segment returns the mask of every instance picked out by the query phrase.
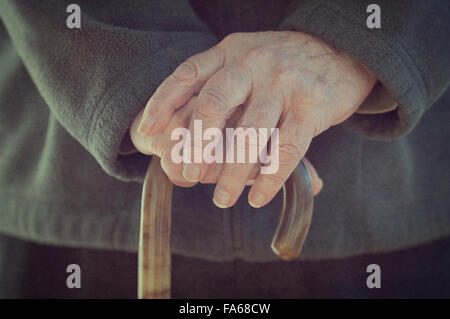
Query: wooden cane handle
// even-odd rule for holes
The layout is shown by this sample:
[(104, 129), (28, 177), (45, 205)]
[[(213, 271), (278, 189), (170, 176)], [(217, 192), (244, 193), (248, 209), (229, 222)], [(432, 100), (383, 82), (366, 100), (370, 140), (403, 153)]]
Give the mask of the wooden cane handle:
[[(171, 224), (171, 203), (173, 186), (162, 169), (160, 159), (154, 155), (145, 175), (142, 197), (138, 263), (138, 299), (165, 299), (170, 298), (171, 274), (171, 251), (170, 246)], [(313, 207), (313, 198), (310, 187), (310, 178), (303, 160), (298, 168), (293, 172), (283, 187), (283, 206), (278, 226), (271, 245), (274, 252), (283, 259), (288, 260), (298, 257), (305, 240), (310, 224)]]
[(285, 260), (291, 260), (297, 258), (300, 254), (308, 232), (312, 216), (313, 208), (313, 197), (311, 187), (311, 180), (303, 159), (297, 168), (293, 172), (283, 186), (283, 206), (278, 225), (271, 245), (273, 252)]

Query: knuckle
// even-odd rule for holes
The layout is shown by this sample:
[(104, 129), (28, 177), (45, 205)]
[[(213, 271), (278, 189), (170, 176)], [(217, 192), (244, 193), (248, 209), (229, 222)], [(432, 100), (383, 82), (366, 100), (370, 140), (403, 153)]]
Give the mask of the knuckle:
[(149, 117), (154, 118), (156, 117), (158, 113), (159, 113), (157, 109), (156, 110), (158, 104), (156, 104), (156, 106), (149, 108), (146, 109), (146, 112)]
[(205, 107), (200, 108), (204, 111), (211, 112), (214, 114), (223, 114), (227, 112), (230, 105), (230, 100), (228, 96), (224, 90), (216, 86), (208, 86), (202, 90), (200, 95), (200, 99), (203, 99), (205, 103)]
[(299, 146), (295, 145), (291, 143), (284, 143), (279, 146), (279, 161), (280, 165), (287, 165), (299, 161), (304, 153), (303, 152), (304, 150)]
[(152, 101), (151, 105), (148, 106), (145, 111), (147, 116), (160, 119), (164, 117), (164, 113), (172, 110), (164, 110), (163, 105), (164, 107), (164, 103), (167, 99), (165, 94), (163, 93), (159, 93), (152, 97)]
[[(284, 176), (281, 175), (277, 173), (278, 174), (268, 174), (263, 177), (266, 183), (268, 183), (270, 185), (281, 185), (283, 184), (285, 180)], [(268, 193), (269, 192), (269, 188), (268, 187), (264, 187), (265, 190), (266, 188)]]
[(258, 176), (258, 171), (254, 170), (252, 170), (249, 175), (248, 178), (249, 180), (254, 179)]
[(236, 150), (238, 155), (249, 156), (254, 156), (256, 161), (257, 150), (258, 152), (258, 146), (257, 142), (251, 139), (246, 139), (242, 142), (238, 141), (236, 144)]
[(316, 136), (322, 132), (326, 131), (327, 130), (331, 127), (331, 121), (328, 114), (325, 112), (320, 112), (316, 111), (313, 117), (314, 119), (315, 126), (314, 127), (314, 136)]
[(245, 132), (251, 132), (256, 131), (256, 126), (246, 121), (247, 122), (242, 122), (236, 130), (241, 130)]
[[(273, 124), (270, 117), (272, 116), (271, 112), (267, 112), (261, 109), (255, 110), (250, 114), (247, 114), (239, 126), (245, 130), (254, 130), (258, 135), (261, 133), (260, 129), (268, 129), (273, 128)], [(274, 109), (273, 112), (277, 112)], [(268, 133), (270, 136), (270, 131)]]
[(198, 77), (198, 64), (194, 58), (191, 58), (180, 64), (172, 74), (171, 76), (178, 82), (180, 82), (185, 85), (193, 85)]
[(258, 150), (258, 134), (256, 130), (253, 126), (249, 126), (241, 125), (235, 130), (235, 134), (237, 137), (236, 145), (236, 149), (239, 153), (240, 151), (245, 152), (257, 152)]
[(156, 91), (154, 95), (152, 96), (151, 101), (153, 105), (157, 105), (162, 101), (166, 100), (170, 95), (171, 86), (169, 83), (165, 83), (165, 84), (160, 86)]
[(302, 136), (303, 138), (299, 144), (300, 151), (306, 152), (309, 143), (313, 137), (317, 135), (318, 131), (318, 122), (323, 120), (320, 115), (321, 112), (315, 110), (306, 112), (301, 110), (297, 112), (293, 112), (294, 116), (293, 117), (295, 124), (293, 128), (295, 136)]
[(277, 51), (274, 45), (266, 45), (262, 46), (256, 47), (250, 50), (244, 60), (248, 64), (255, 64), (255, 62), (262, 63), (266, 61), (273, 61), (273, 60), (277, 55)]
[(220, 118), (220, 116), (215, 108), (213, 107), (209, 104), (204, 104), (200, 106), (195, 110), (195, 112), (199, 118), (215, 120), (219, 118)]
[(230, 43), (231, 42), (233, 42), (241, 40), (245, 35), (245, 33), (239, 32), (234, 32), (236, 33), (227, 34), (229, 35), (225, 36), (221, 42), (221, 44), (226, 45)]
[(294, 82), (300, 86), (301, 86), (303, 78), (300, 76), (296, 69), (292, 69), (288, 68), (289, 69), (283, 69), (278, 71), (277, 75), (275, 76), (276, 82), (283, 84), (289, 83), (293, 83)]

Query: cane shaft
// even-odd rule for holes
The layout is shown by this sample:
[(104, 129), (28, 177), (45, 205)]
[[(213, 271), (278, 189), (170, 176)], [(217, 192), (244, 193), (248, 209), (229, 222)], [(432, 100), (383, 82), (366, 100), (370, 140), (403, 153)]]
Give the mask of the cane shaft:
[(171, 276), (171, 250), (170, 246), (171, 224), (171, 202), (173, 186), (161, 168), (160, 159), (154, 155), (147, 170), (143, 188), (141, 208), (140, 236), (139, 241), (138, 280), (138, 298), (142, 299), (165, 299), (170, 298)]

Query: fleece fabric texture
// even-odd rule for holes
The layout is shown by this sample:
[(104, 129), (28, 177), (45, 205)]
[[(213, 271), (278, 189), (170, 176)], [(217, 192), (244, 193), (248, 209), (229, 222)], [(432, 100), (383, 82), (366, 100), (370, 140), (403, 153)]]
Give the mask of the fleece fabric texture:
[[(4, 1), (0, 3), (1, 26), (0, 31), (0, 231), (9, 235), (55, 245), (137, 251), (141, 182), (149, 157), (121, 152), (130, 123), (160, 83), (183, 60), (214, 45), (227, 33), (239, 31), (290, 30), (306, 32), (321, 38), (357, 59), (376, 74), (381, 84), (398, 104), (398, 109), (383, 115), (355, 115), (342, 125), (332, 128), (315, 139), (307, 155), (325, 181), (325, 188), (315, 200), (314, 216), (302, 257), (306, 259), (333, 258), (406, 248), (450, 235), (450, 193), (449, 182), (450, 95), (447, 90), (450, 76), (449, 1), (378, 1), (382, 11), (382, 29), (368, 29), (366, 25), (368, 1), (268, 1), (263, 5), (256, 1), (220, 1), (212, 5), (205, 1), (78, 1), (82, 14), (82, 29), (66, 28), (66, 8), (70, 1)], [(223, 210), (211, 204), (213, 185), (199, 185), (190, 189), (174, 189), (172, 249), (173, 253), (213, 260), (229, 260), (240, 258), (252, 261), (276, 260), (269, 245), (278, 220), (281, 203), (281, 194), (266, 207), (254, 210), (246, 202), (246, 191), (234, 207)]]

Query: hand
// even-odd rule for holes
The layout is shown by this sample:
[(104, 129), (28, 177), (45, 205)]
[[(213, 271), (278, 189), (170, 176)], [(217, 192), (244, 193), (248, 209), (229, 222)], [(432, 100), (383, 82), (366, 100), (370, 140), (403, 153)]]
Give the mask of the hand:
[[(136, 116), (130, 128), (130, 136), (133, 144), (139, 152), (148, 155), (154, 155), (161, 158), (161, 164), (164, 171), (172, 183), (178, 186), (185, 187), (193, 187), (197, 182), (190, 182), (185, 179), (182, 173), (183, 169), (182, 163), (178, 164), (174, 163), (171, 158), (171, 151), (178, 141), (171, 139), (171, 133), (174, 129), (188, 126), (194, 109), (197, 105), (196, 101), (197, 97), (193, 96), (187, 104), (174, 113), (169, 123), (162, 132), (152, 136), (145, 136), (138, 133), (137, 129), (143, 114), (144, 109)], [(220, 163), (213, 163), (212, 168), (202, 181), (202, 183), (216, 183), (222, 166)], [(235, 111), (235, 116), (231, 117), (227, 122), (227, 126), (234, 126), (241, 113)], [(255, 168), (249, 177), (248, 185), (252, 184), (252, 180), (258, 175), (258, 170)]]
[[(193, 97), (185, 106), (176, 111), (165, 129), (160, 133), (153, 136), (145, 136), (138, 133), (137, 128), (142, 119), (143, 109), (135, 118), (130, 128), (130, 136), (133, 144), (140, 153), (157, 156), (161, 158), (162, 167), (171, 182), (177, 186), (186, 187), (193, 187), (197, 182), (190, 182), (185, 179), (182, 173), (183, 169), (183, 165), (174, 163), (171, 159), (171, 150), (177, 141), (171, 140), (170, 136), (173, 129), (181, 127), (188, 127), (194, 108), (198, 105), (196, 102), (197, 97)], [(222, 167), (222, 163), (214, 163), (209, 171), (202, 180), (202, 183), (208, 183), (215, 184), (219, 177)], [(308, 170), (311, 176), (311, 180), (313, 193), (315, 195), (319, 192), (322, 186), (322, 182), (319, 177), (316, 171), (309, 161), (305, 160)], [(237, 111), (227, 122), (227, 127), (234, 127), (242, 112)], [(259, 171), (256, 166), (250, 174), (246, 184), (252, 185)]]
[[(264, 206), (274, 197), (293, 170), (304, 156), (313, 138), (333, 125), (339, 124), (351, 115), (368, 95), (376, 80), (372, 73), (347, 55), (335, 50), (321, 41), (302, 32), (282, 32), (237, 33), (229, 36), (216, 46), (185, 61), (163, 82), (147, 104), (139, 129), (142, 134), (150, 136), (162, 131), (168, 125), (174, 111), (183, 106), (194, 94), (198, 93), (197, 105), (190, 120), (189, 127), (193, 135), (193, 120), (202, 120), (203, 129), (225, 127), (226, 122), (242, 104), (244, 111), (236, 126), (244, 128), (280, 128), (279, 139), (279, 170), (274, 174), (259, 174), (249, 193), (249, 203), (256, 207)], [(219, 207), (228, 207), (235, 203), (255, 165), (250, 163), (240, 164), (223, 164), (213, 199)], [(208, 172), (209, 163), (196, 164), (184, 164), (183, 176), (191, 182), (201, 181)]]

